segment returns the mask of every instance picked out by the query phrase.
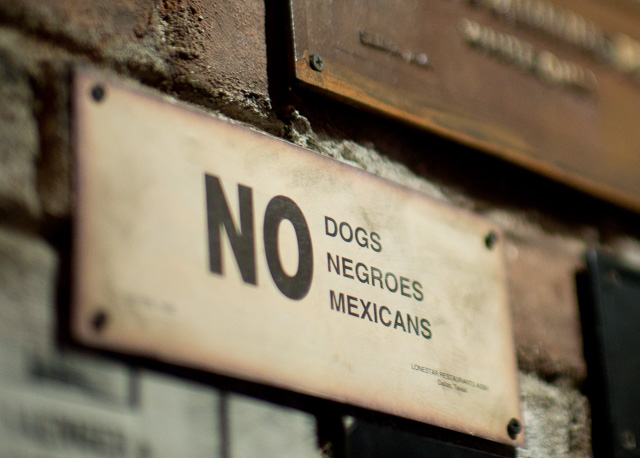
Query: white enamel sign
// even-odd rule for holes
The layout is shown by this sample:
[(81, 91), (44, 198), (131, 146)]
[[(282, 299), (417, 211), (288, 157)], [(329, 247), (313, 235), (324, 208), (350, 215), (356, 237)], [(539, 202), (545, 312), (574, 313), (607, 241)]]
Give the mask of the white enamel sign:
[(72, 332), (82, 344), (266, 384), (416, 420), (513, 445), (523, 444), (522, 433), (513, 440), (506, 429), (511, 418), (520, 419), (516, 363), (505, 283), (505, 272), (500, 231), (484, 220), (357, 169), (239, 125), (235, 125), (84, 70), (76, 75), (74, 127), (77, 165), (77, 211)]

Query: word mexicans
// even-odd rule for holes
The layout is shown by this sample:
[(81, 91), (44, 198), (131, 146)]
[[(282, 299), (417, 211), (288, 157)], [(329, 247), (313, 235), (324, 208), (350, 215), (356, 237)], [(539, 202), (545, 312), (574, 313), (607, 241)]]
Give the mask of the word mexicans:
[(330, 305), (331, 309), (356, 318), (365, 319), (372, 323), (380, 324), (386, 327), (396, 330), (401, 330), (406, 333), (415, 333), (416, 336), (421, 336), (428, 340), (432, 338), (431, 323), (425, 318), (407, 313), (405, 314), (398, 310), (394, 313), (387, 305), (379, 305), (370, 301), (345, 294), (340, 292), (336, 294), (333, 290), (329, 290)]

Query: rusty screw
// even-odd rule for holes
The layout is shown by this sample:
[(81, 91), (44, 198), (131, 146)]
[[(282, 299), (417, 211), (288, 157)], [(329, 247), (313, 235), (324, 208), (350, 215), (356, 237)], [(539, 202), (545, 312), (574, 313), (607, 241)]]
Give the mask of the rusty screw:
[(94, 314), (92, 321), (92, 324), (96, 332), (98, 332), (102, 331), (107, 323), (108, 319), (108, 318), (107, 314), (103, 311), (99, 311)]
[(314, 54), (310, 56), (310, 61), (309, 59), (310, 66), (314, 71), (321, 72), (323, 71), (325, 66), (324, 61), (321, 55), (317, 54)]
[(519, 420), (515, 418), (512, 418), (509, 422), (507, 426), (507, 430), (509, 437), (513, 440), (515, 440), (518, 435), (522, 432), (522, 426)]
[(485, 238), (485, 244), (488, 249), (491, 250), (499, 240), (498, 236), (494, 231), (490, 231)]
[(91, 93), (91, 95), (93, 99), (97, 102), (99, 102), (103, 99), (105, 95), (105, 91), (103, 87), (100, 85), (96, 85), (92, 88)]

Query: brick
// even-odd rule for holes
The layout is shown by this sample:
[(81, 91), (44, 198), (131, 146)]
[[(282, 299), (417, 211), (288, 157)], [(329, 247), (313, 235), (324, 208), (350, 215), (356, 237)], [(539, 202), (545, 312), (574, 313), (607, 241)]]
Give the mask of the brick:
[(317, 446), (315, 418), (310, 414), (239, 395), (228, 395), (229, 429), (231, 457), (236, 458), (263, 456), (267, 457), (294, 458), (321, 457)]
[(51, 247), (41, 240), (14, 232), (0, 227), (0, 335), (5, 340), (17, 342), (53, 342), (55, 305), (54, 301), (57, 266), (57, 256)]
[(210, 2), (202, 0), (114, 0), (107, 5), (98, 0), (86, 0), (80, 9), (73, 0), (50, 2), (39, 0), (17, 0), (0, 3), (0, 18), (24, 29), (38, 30), (41, 35), (52, 38), (61, 46), (75, 53), (83, 54), (113, 66), (116, 70), (131, 73), (147, 83), (186, 93), (191, 90), (199, 97), (205, 96), (200, 89), (211, 95), (219, 94), (223, 89), (247, 96), (253, 94), (266, 98), (267, 90), (264, 3), (256, 0), (240, 3), (229, 0)]
[(578, 383), (586, 377), (586, 365), (583, 355), (583, 346), (575, 280), (575, 274), (583, 265), (582, 246), (551, 237), (532, 237), (524, 239), (507, 233), (506, 246), (509, 290), (513, 313), (514, 332), (520, 367), (526, 371), (535, 372), (546, 378), (568, 377)]
[[(222, 89), (228, 90), (249, 98), (257, 96), (266, 98), (268, 94), (265, 34), (265, 17), (264, 2), (253, 0), (240, 3), (229, 0), (214, 2), (193, 0), (189, 2), (166, 2), (161, 13), (165, 19), (165, 26), (174, 55), (180, 58), (178, 63), (182, 72), (180, 79), (192, 80), (196, 86), (206, 88), (214, 93)], [(241, 99), (236, 103), (244, 103)]]
[(33, 113), (34, 95), (30, 86), (28, 76), (16, 56), (0, 49), (0, 217), (13, 217), (17, 213), (35, 217), (39, 216), (41, 211), (37, 193), (37, 173), (35, 164), (38, 157), (39, 145), (37, 123)]
[(84, 1), (82, 9), (72, 0), (50, 2), (39, 0), (20, 0), (13, 2), (0, 2), (0, 18), (25, 30), (37, 30), (40, 36), (47, 38), (73, 53), (97, 57), (102, 61), (107, 60), (125, 66), (129, 65), (143, 72), (147, 78), (158, 78), (162, 75), (166, 76), (170, 74), (170, 69), (162, 53), (161, 46), (162, 30), (158, 22), (158, 8), (153, 0), (117, 0), (105, 4), (96, 0)]
[(556, 386), (544, 382), (531, 375), (522, 374), (520, 380), (524, 415), (525, 431), (527, 438), (527, 449), (517, 449), (517, 456), (522, 458), (537, 457), (572, 458), (586, 458), (592, 456), (590, 436), (590, 416), (588, 400), (574, 388)]

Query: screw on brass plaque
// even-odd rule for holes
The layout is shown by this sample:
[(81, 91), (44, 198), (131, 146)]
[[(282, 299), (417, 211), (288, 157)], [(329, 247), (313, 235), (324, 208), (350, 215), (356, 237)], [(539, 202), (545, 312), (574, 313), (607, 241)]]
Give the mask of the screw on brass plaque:
[(585, 391), (590, 399), (592, 410), (594, 455), (606, 457), (626, 457), (639, 456), (640, 452), (637, 448), (637, 438), (640, 433), (640, 392), (637, 387), (640, 376), (640, 332), (640, 269), (627, 265), (614, 257), (601, 252), (591, 251), (587, 254), (587, 270), (577, 275), (584, 343), (585, 355), (588, 367), (588, 376)]
[(518, 419), (514, 418), (512, 418), (509, 422), (507, 426), (507, 431), (509, 435), (510, 438), (515, 440), (517, 437), (522, 431), (522, 425)]
[(96, 84), (91, 90), (91, 95), (93, 99), (97, 102), (98, 102), (102, 101), (105, 95), (105, 90), (103, 86), (98, 84)]
[(314, 54), (310, 56), (309, 64), (310, 62), (310, 67), (314, 70), (318, 72), (322, 72), (323, 71), (325, 66), (324, 61), (324, 60), (321, 55), (317, 54)]
[(100, 332), (103, 331), (108, 321), (108, 315), (103, 311), (97, 311), (94, 315), (92, 319), (91, 323), (93, 327), (96, 332)]
[(493, 231), (492, 231), (488, 233), (488, 234), (485, 238), (485, 243), (486, 247), (490, 250), (496, 245), (499, 240), (499, 238), (497, 234)]

